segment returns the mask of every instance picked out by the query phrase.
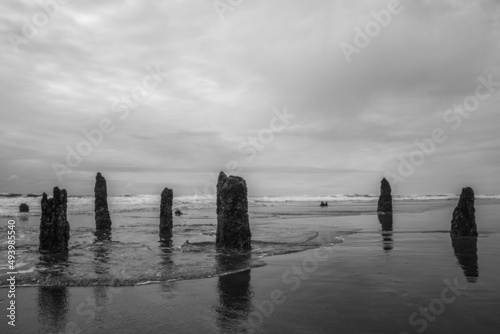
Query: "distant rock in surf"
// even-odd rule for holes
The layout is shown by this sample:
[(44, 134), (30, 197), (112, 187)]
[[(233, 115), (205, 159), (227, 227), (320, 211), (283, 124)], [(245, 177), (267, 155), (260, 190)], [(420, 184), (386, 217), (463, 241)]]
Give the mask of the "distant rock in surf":
[(391, 187), (388, 181), (384, 178), (381, 182), (381, 192), (378, 203), (378, 207), (377, 212), (380, 213), (388, 213), (392, 214), (393, 210), (392, 206), (392, 202)]
[(96, 178), (95, 189), (94, 187), (95, 195), (95, 212), (96, 230), (107, 230), (111, 229), (111, 224), (112, 224), (108, 208), (107, 197), (107, 189), (106, 182), (105, 178), (100, 174), (102, 173), (97, 173)]
[(29, 206), (27, 204), (23, 203), (19, 206), (19, 212), (22, 213), (28, 213), (29, 211)]
[(177, 208), (175, 211), (175, 215), (178, 216), (183, 215), (183, 214), (180, 209)]
[(173, 197), (173, 190), (171, 189), (165, 188), (161, 195), (160, 218), (160, 237), (167, 237), (172, 236), (173, 221), (172, 213)]
[(47, 200), (47, 195), (43, 193), (41, 201), (41, 208), (42, 212), (40, 225), (39, 246), (39, 252), (58, 253), (68, 253), (68, 247), (70, 227), (67, 218), (67, 194), (65, 189), (60, 190), (57, 186), (53, 191), (53, 198)]
[(469, 187), (461, 189), (462, 191), (458, 204), (453, 213), (451, 225), (451, 236), (460, 237), (478, 237), (476, 222), (475, 221), (475, 209), (474, 204), (475, 198), (473, 189)]
[(249, 224), (248, 210), (247, 187), (244, 179), (236, 176), (226, 176), (225, 172), (220, 172), (217, 185), (217, 220), (216, 247), (239, 249), (240, 250), (251, 250), (251, 234)]

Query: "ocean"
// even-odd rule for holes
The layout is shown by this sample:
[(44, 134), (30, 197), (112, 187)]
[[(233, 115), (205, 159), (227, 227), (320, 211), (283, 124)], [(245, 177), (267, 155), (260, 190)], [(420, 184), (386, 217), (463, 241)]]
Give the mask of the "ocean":
[[(322, 201), (333, 203), (376, 203), (379, 195), (369, 194), (363, 195), (357, 194), (349, 195), (341, 194), (339, 195), (313, 196), (308, 195), (288, 196), (274, 196), (248, 197), (249, 207), (262, 206), (315, 206)], [(110, 213), (139, 212), (159, 212), (160, 200), (160, 195), (122, 195), (108, 197)], [(0, 217), (9, 217), (18, 216), (20, 203), (26, 203), (30, 208), (30, 215), (41, 215), (40, 204), (41, 194), (31, 194), (27, 195), (7, 193), (0, 193)], [(174, 208), (194, 210), (211, 208), (215, 208), (215, 197), (210, 195), (202, 196), (186, 196), (174, 197)], [(76, 196), (68, 195), (68, 214), (94, 214), (94, 196)], [(448, 200), (457, 200), (460, 195), (452, 194), (424, 195), (413, 194), (407, 195), (393, 195), (393, 201), (425, 201)], [(500, 199), (500, 195), (476, 195), (476, 199)]]

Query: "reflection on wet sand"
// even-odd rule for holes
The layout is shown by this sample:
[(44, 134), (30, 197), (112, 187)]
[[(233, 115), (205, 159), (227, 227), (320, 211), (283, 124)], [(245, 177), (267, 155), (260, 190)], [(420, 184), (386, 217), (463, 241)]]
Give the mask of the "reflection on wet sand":
[[(69, 306), (69, 293), (67, 287), (63, 286), (41, 286), (38, 287), (38, 296), (37, 300), (38, 310), (38, 322), (43, 330), (41, 332), (54, 333), (64, 332), (67, 320), (67, 314)], [(41, 255), (40, 258), (39, 267), (45, 268), (45, 270), (41, 270), (42, 274), (42, 283), (44, 277), (48, 278), (62, 274), (62, 270), (67, 264), (68, 256), (64, 254), (62, 255)]]
[[(219, 276), (217, 285), (219, 297), (218, 305), (215, 308), (217, 316), (217, 323), (221, 333), (236, 333), (239, 325), (248, 318), (251, 308), (251, 304), (252, 288), (250, 283), (251, 277), (251, 271), (249, 269), (237, 273)], [(227, 254), (221, 253), (216, 255), (216, 267), (219, 272), (224, 271), (224, 272), (238, 270), (250, 267), (251, 254), (247, 253), (238, 255), (233, 254), (230, 256)]]
[(38, 297), (37, 301), (38, 305), (38, 322), (42, 328), (41, 332), (52, 333), (58, 333), (63, 332), (66, 326), (69, 301), (69, 293), (66, 286), (39, 286), (38, 291)]
[(457, 258), (458, 262), (462, 268), (467, 281), (473, 283), (477, 282), (479, 275), (478, 263), (477, 248), (477, 237), (452, 237), (452, 244), (456, 258)]
[(382, 236), (383, 238), (383, 249), (387, 252), (388, 252), (393, 249), (394, 245), (393, 236), (393, 215), (391, 214), (386, 214), (382, 215), (378, 215), (378, 219), (381, 225)]

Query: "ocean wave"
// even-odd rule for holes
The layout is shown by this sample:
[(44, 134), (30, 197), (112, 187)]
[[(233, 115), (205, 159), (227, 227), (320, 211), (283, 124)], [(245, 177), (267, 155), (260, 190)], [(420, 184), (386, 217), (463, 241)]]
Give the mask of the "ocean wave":
[(397, 201), (421, 201), (442, 200), (447, 200), (458, 199), (460, 195), (452, 194), (448, 194), (426, 195), (414, 194), (410, 194), (408, 195), (393, 195), (393, 199)]
[(476, 199), (483, 199), (496, 200), (500, 199), (500, 195), (475, 195)]
[[(29, 254), (32, 265), (22, 270), (17, 270), (16, 285), (21, 286), (70, 286), (74, 287), (99, 286), (128, 286), (152, 284), (171, 281), (201, 279), (228, 275), (267, 265), (261, 259), (266, 256), (294, 253), (318, 247), (312, 244), (297, 244), (267, 243), (263, 245), (256, 244), (253, 252), (224, 251), (217, 251), (214, 242), (194, 242), (178, 247), (163, 247), (156, 250), (145, 246), (139, 247), (135, 244), (117, 244), (113, 242), (88, 244), (83, 247), (70, 247), (70, 257), (59, 256), (42, 258), (36, 251)], [(8, 287), (5, 274), (8, 268), (0, 267), (0, 288)]]
[[(260, 206), (303, 205), (309, 206), (320, 202), (341, 203), (375, 203), (378, 199), (378, 195), (370, 194), (340, 194), (336, 195), (313, 196), (309, 195), (287, 196), (270, 196), (248, 197), (250, 207)], [(161, 199), (160, 195), (125, 195), (107, 197), (110, 213), (154, 212), (158, 212)], [(5, 193), (0, 195), (0, 217), (14, 217), (19, 216), (19, 204), (26, 203), (30, 209), (29, 215), (41, 215), (40, 197), (27, 196), (16, 194)], [(174, 207), (183, 210), (188, 210), (210, 209), (216, 206), (216, 197), (209, 195), (201, 196), (182, 196), (174, 197), (173, 202)], [(94, 214), (94, 196), (77, 196), (68, 196), (68, 214)], [(457, 200), (460, 196), (456, 194), (437, 194), (431, 195), (410, 194), (406, 195), (393, 195), (394, 201), (425, 201), (448, 200)], [(476, 195), (477, 200), (500, 200), (500, 195), (490, 194)]]

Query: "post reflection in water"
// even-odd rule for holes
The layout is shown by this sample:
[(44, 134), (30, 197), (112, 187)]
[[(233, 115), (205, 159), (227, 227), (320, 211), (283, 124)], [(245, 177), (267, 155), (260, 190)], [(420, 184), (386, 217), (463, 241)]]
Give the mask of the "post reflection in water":
[(96, 230), (94, 233), (95, 238), (94, 240), (94, 244), (109, 241), (107, 242), (111, 242), (112, 233), (111, 230)]
[(170, 233), (162, 233), (162, 232), (160, 229), (159, 235), (160, 239), (160, 243), (165, 244), (171, 244), (172, 242), (172, 234)]
[(112, 233), (108, 230), (99, 230), (94, 232), (95, 237), (94, 242), (94, 259), (93, 263), (94, 271), (97, 276), (97, 284), (93, 289), (94, 299), (89, 306), (95, 308), (96, 321), (100, 322), (106, 319), (106, 306), (110, 301), (108, 295), (109, 286), (113, 281), (109, 275), (109, 271), (110, 267), (109, 263), (110, 253), (111, 252), (110, 245), (112, 241)]
[[(163, 281), (168, 281), (175, 273), (178, 269), (175, 265), (173, 258), (173, 242), (171, 237), (162, 238), (160, 233), (159, 250), (161, 268), (161, 272), (159, 274), (159, 279)], [(162, 282), (159, 286), (161, 292), (163, 292), (166, 299), (175, 297), (174, 289), (175, 283), (173, 282)]]
[(107, 277), (102, 275), (108, 275), (109, 269), (109, 255), (111, 251), (109, 246), (110, 246), (112, 236), (111, 231), (94, 231), (95, 238), (93, 242), (94, 258), (93, 265), (95, 273), (103, 279)]
[[(67, 321), (67, 314), (69, 306), (69, 293), (66, 286), (60, 285), (54, 285), (50, 286), (39, 286), (37, 302), (38, 310), (38, 321), (43, 332), (54, 333), (64, 332)], [(63, 269), (67, 264), (68, 257), (67, 254), (54, 255), (46, 254), (42, 254), (38, 265), (46, 269), (41, 271), (42, 281), (49, 281), (46, 283), (51, 285), (50, 278), (63, 275)]]
[(386, 214), (382, 215), (378, 215), (378, 219), (381, 225), (381, 228), (383, 240), (383, 248), (385, 252), (388, 252), (393, 249), (394, 245), (393, 234), (393, 215), (391, 214)]
[(479, 275), (478, 263), (477, 248), (477, 237), (452, 237), (452, 244), (454, 251), (456, 257), (460, 266), (461, 266), (467, 281), (473, 283), (477, 282)]
[[(238, 331), (238, 326), (244, 321), (246, 321), (251, 310), (251, 304), (252, 290), (250, 282), (251, 278), (251, 269), (236, 272), (238, 273), (219, 276), (217, 285), (219, 297), (218, 305), (215, 307), (217, 323), (221, 333), (234, 333)], [(251, 253), (239, 254), (234, 254), (220, 253), (216, 255), (216, 268), (219, 273), (225, 273), (250, 268), (251, 260)]]
[(173, 243), (171, 237), (163, 237), (160, 233), (160, 243), (159, 241), (160, 246), (159, 247), (160, 251), (161, 263), (164, 267), (163, 268), (164, 271), (172, 268), (174, 264), (172, 257)]

